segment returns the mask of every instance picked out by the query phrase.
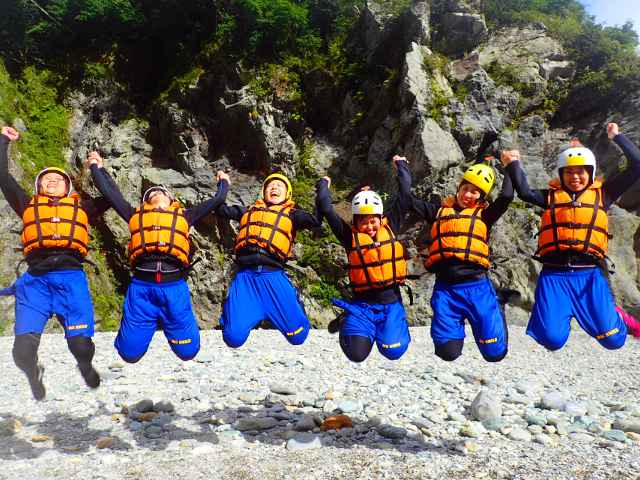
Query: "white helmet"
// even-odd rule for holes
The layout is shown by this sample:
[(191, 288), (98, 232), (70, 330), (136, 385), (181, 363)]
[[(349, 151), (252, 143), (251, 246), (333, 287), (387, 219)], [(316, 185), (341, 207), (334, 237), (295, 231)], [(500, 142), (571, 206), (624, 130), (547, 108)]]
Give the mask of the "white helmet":
[(376, 192), (369, 190), (364, 190), (357, 193), (352, 200), (352, 215), (383, 215), (383, 203), (381, 197)]
[(150, 197), (153, 192), (159, 191), (163, 193), (173, 202), (175, 198), (167, 188), (163, 186), (159, 185), (157, 186), (153, 186), (147, 189), (144, 193), (142, 199), (143, 203), (144, 203), (148, 202)]
[(576, 166), (591, 167), (591, 179), (595, 178), (596, 164), (596, 160), (595, 156), (591, 150), (581, 145), (576, 139), (571, 142), (571, 147), (564, 150), (558, 156), (558, 164), (557, 166), (559, 173), (562, 168)]

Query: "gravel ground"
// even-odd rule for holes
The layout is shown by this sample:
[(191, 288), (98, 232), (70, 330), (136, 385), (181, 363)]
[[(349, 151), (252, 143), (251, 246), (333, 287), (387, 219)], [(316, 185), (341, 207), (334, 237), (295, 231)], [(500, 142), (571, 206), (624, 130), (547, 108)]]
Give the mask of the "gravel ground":
[[(0, 363), (4, 379), (0, 400), (0, 479), (212, 479), (351, 479), (355, 478), (432, 479), (626, 479), (640, 478), (640, 407), (636, 400), (640, 386), (640, 343), (630, 337), (622, 350), (610, 353), (582, 333), (574, 330), (567, 347), (559, 352), (548, 353), (524, 335), (522, 327), (510, 327), (510, 355), (497, 365), (484, 362), (471, 341), (462, 357), (450, 364), (435, 358), (427, 328), (412, 328), (413, 345), (400, 361), (390, 362), (374, 351), (364, 364), (350, 364), (338, 349), (337, 338), (324, 331), (313, 331), (305, 346), (290, 347), (276, 331), (254, 331), (248, 343), (237, 351), (225, 347), (218, 331), (203, 332), (203, 347), (195, 361), (183, 363), (173, 356), (159, 331), (146, 356), (135, 366), (122, 363), (112, 347), (114, 334), (97, 334), (96, 365), (104, 380), (99, 390), (91, 391), (85, 387), (61, 335), (44, 335), (40, 354), (45, 367), (46, 401), (34, 402), (25, 380), (11, 360), (12, 337), (0, 337)], [(335, 431), (321, 428), (326, 417), (339, 413), (349, 416), (353, 425)]]

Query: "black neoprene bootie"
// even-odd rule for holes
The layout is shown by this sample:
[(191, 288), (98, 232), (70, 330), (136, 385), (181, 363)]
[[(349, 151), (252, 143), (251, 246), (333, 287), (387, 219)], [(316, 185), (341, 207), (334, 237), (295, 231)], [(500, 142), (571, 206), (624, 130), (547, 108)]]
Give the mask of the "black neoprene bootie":
[(87, 367), (78, 366), (81, 374), (87, 386), (92, 389), (95, 389), (99, 387), (101, 380), (99, 373), (95, 369), (90, 363)]
[(43, 381), (44, 368), (41, 364), (37, 364), (35, 368), (32, 373), (25, 373), (29, 382), (32, 393), (35, 400), (40, 401), (44, 399), (46, 395), (46, 390), (44, 386)]

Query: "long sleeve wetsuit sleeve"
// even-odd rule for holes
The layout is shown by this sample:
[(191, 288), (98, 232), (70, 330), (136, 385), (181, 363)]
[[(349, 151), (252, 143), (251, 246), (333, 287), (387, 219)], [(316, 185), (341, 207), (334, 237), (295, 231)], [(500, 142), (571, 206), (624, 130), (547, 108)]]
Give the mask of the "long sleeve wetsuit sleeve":
[(321, 215), (317, 211), (313, 214), (301, 209), (293, 208), (291, 215), (292, 217), (294, 230), (299, 231), (305, 229), (315, 229), (321, 226), (322, 219)]
[(392, 231), (397, 233), (400, 229), (405, 216), (412, 206), (413, 198), (412, 200), (411, 189), (412, 179), (408, 164), (405, 160), (396, 162), (397, 168), (398, 195), (389, 207), (389, 213), (386, 215)]
[(6, 136), (0, 134), (0, 188), (6, 200), (14, 211), (21, 217), (25, 209), (29, 202), (30, 197), (22, 188), (9, 172), (8, 163), (8, 148), (10, 141)]
[(221, 206), (225, 200), (228, 191), (229, 183), (225, 180), (221, 180), (217, 185), (217, 191), (215, 196), (195, 206), (185, 210), (184, 214), (190, 226), (199, 222), (204, 217)]
[(95, 165), (91, 165), (91, 172), (93, 180), (96, 186), (101, 193), (123, 219), (128, 222), (135, 210), (124, 198), (118, 187), (105, 169), (101, 168), (94, 164)]
[(239, 221), (247, 210), (247, 207), (235, 205), (236, 206), (229, 206), (223, 203), (216, 208), (216, 215), (220, 217), (232, 220)]
[(320, 179), (316, 184), (316, 210), (326, 219), (329, 226), (336, 237), (345, 249), (350, 249), (352, 240), (352, 229), (350, 225), (336, 213), (332, 204), (332, 200), (326, 179)]
[(506, 170), (520, 199), (528, 203), (538, 206), (542, 208), (546, 208), (548, 190), (532, 190), (529, 185), (526, 174), (522, 168), (520, 161), (516, 160), (507, 165)]
[(617, 174), (606, 180), (603, 185), (603, 189), (605, 197), (605, 205), (607, 208), (613, 203), (640, 178), (640, 149), (631, 142), (624, 134), (619, 134), (614, 137), (613, 141), (620, 147), (630, 163), (624, 171)]
[(482, 218), (488, 228), (491, 228), (494, 223), (505, 213), (514, 197), (514, 191), (512, 182), (509, 175), (507, 173), (504, 177), (501, 191), (495, 201), (491, 202), (487, 208), (482, 211)]
[(416, 213), (418, 215), (429, 223), (433, 223), (435, 220), (440, 206), (441, 205), (425, 201), (416, 197), (417, 196), (412, 196), (412, 208)]

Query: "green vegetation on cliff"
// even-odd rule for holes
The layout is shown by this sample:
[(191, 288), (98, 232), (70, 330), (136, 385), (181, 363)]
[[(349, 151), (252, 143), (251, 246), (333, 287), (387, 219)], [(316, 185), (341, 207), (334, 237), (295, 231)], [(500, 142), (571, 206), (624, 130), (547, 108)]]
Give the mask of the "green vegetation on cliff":
[(559, 39), (564, 45), (577, 65), (576, 80), (572, 85), (571, 96), (577, 98), (589, 98), (591, 103), (597, 103), (606, 98), (624, 95), (629, 89), (640, 87), (640, 58), (636, 52), (639, 40), (632, 23), (628, 22), (621, 26), (606, 26), (596, 23), (594, 18), (587, 14), (582, 4), (575, 0), (487, 0), (486, 5), (487, 19), (492, 27), (529, 24), (537, 22), (544, 24), (552, 35)]
[(60, 103), (56, 89), (51, 86), (51, 73), (45, 70), (40, 71), (28, 66), (16, 80), (13, 81), (0, 60), (0, 119), (10, 123), (21, 121), (26, 127), (26, 131), (21, 132), (21, 140), (15, 145), (19, 152), (18, 160), (25, 174), (24, 185), (28, 192), (32, 191), (32, 182), (37, 172), (47, 166), (65, 167), (63, 149), (68, 145), (68, 124), (71, 113)]

